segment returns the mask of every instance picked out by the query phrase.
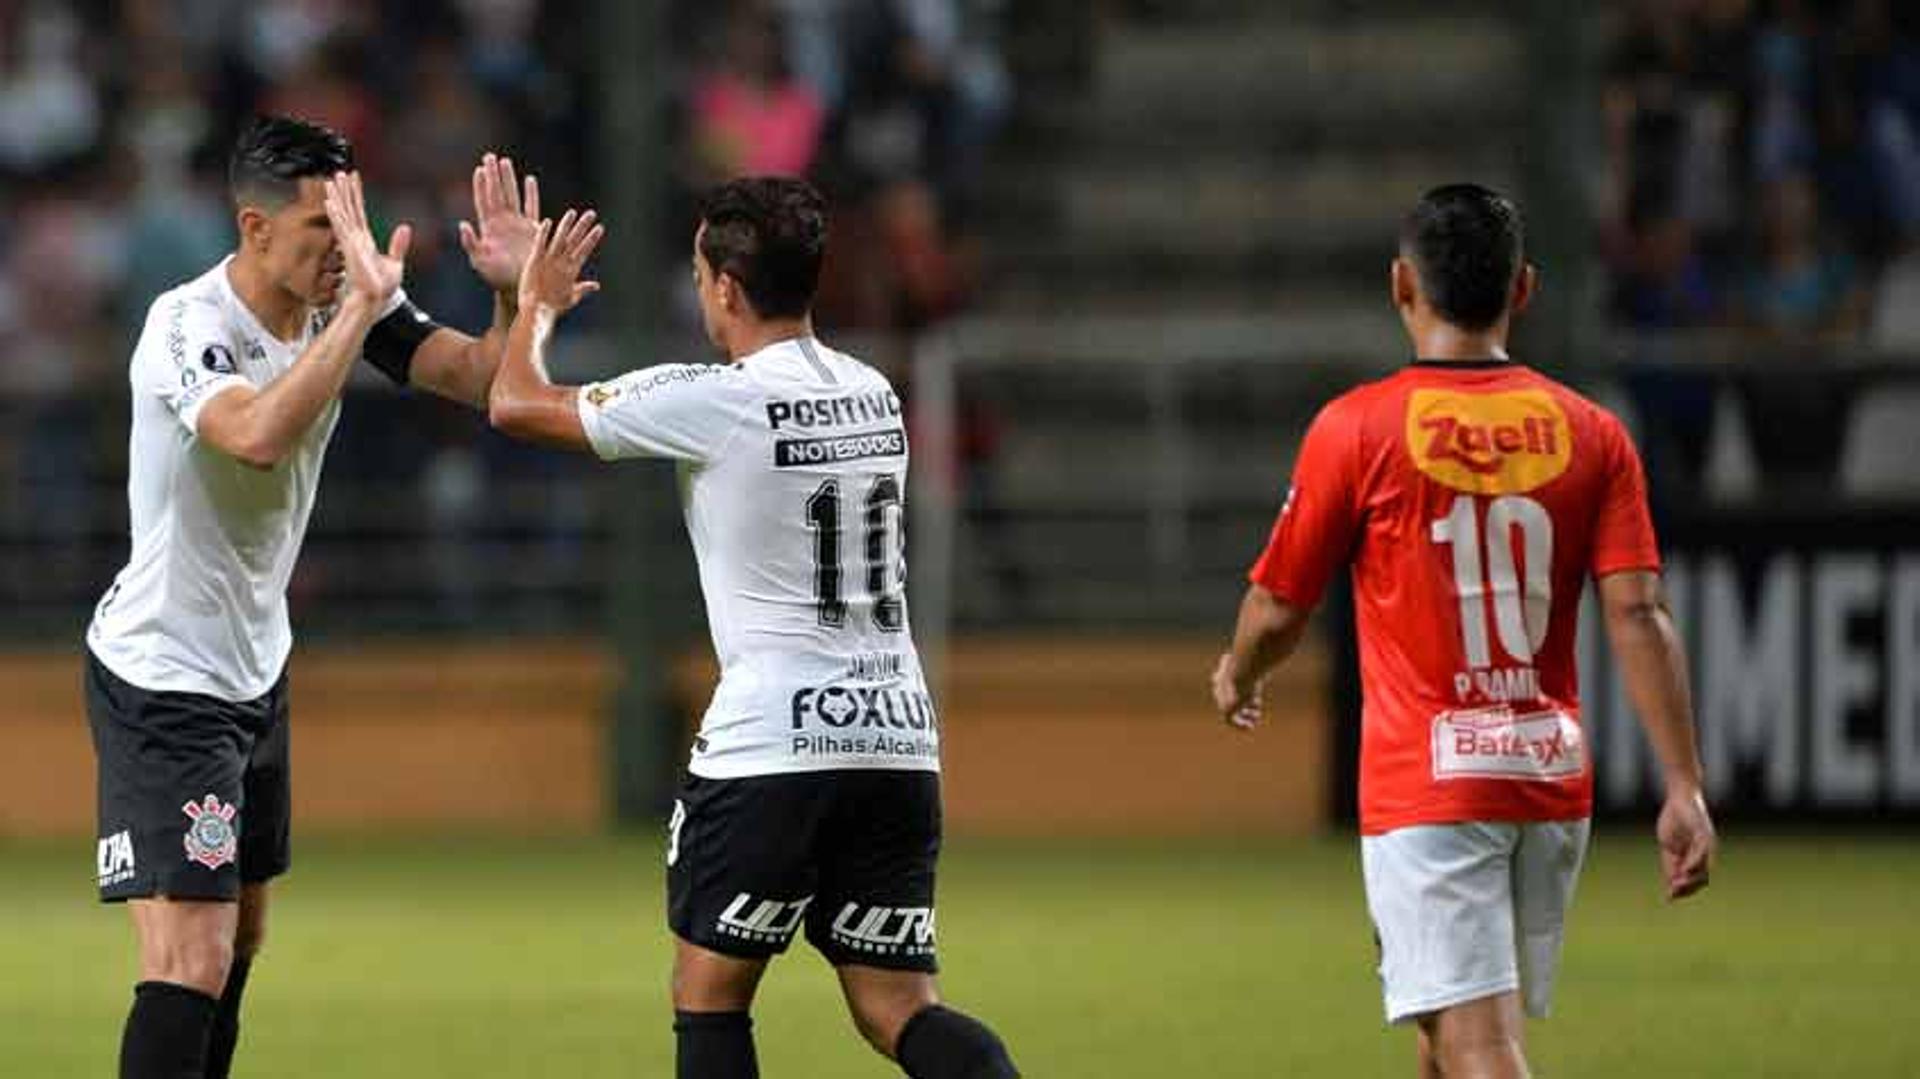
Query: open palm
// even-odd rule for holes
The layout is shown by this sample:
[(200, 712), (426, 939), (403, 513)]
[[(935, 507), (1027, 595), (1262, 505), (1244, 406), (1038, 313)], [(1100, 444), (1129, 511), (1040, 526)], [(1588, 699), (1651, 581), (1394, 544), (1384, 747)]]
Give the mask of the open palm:
[(533, 248), (539, 221), (539, 190), (536, 177), (529, 175), (524, 179), (524, 197), (511, 160), (488, 152), (473, 172), (474, 223), (463, 221), (459, 223), (459, 238), (474, 271), (494, 292), (514, 292)]
[(325, 181), (325, 208), (332, 228), (334, 240), (342, 256), (347, 283), (352, 292), (363, 295), (377, 306), (384, 304), (400, 286), (404, 275), (404, 260), (411, 241), (411, 227), (403, 224), (393, 229), (386, 252), (382, 252), (376, 244), (366, 212), (361, 178), (357, 172), (343, 172)]

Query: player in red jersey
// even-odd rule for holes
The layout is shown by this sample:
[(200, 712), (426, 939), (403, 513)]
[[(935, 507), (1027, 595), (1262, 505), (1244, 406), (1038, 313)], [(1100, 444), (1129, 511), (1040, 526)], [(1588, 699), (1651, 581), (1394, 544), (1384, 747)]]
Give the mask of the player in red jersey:
[(1219, 660), (1211, 685), (1216, 706), (1228, 723), (1247, 729), (1259, 719), (1261, 679), (1293, 650), (1333, 574), (1352, 570), (1364, 694), (1360, 804), (1364, 872), (1389, 1022), (1416, 1022), (1423, 1076), (1526, 1076), (1522, 1014), (1546, 1014), (1570, 901), (1587, 840), (1593, 776), (1581, 722), (1574, 657), (1578, 610), (1586, 580), (1596, 579), (1607, 629), (1637, 713), (1663, 765), (1667, 795), (1657, 829), (1669, 897), (1688, 896), (1706, 885), (1716, 839), (1702, 796), (1684, 657), (1666, 606), (1640, 458), (1618, 419), (1580, 395), (1506, 356), (1509, 324), (1535, 291), (1536, 272), (1522, 261), (1522, 222), (1512, 202), (1481, 186), (1453, 185), (1430, 191), (1405, 220), (1391, 293), (1419, 358), (1398, 374), (1344, 394), (1316, 416), (1301, 447), (1290, 490), (1242, 604), (1231, 650)]

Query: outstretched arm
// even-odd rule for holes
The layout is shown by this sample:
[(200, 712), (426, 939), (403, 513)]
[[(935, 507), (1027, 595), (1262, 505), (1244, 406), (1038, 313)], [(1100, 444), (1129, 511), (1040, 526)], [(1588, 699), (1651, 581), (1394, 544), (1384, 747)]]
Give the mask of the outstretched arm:
[(517, 315), (508, 334), (503, 357), (489, 394), (489, 420), (494, 428), (514, 438), (572, 450), (592, 450), (578, 411), (578, 387), (554, 385), (547, 371), (545, 351), (560, 318), (586, 296), (599, 289), (597, 282), (579, 280), (580, 270), (605, 236), (591, 209), (580, 215), (570, 209), (558, 223), (542, 222), (520, 282)]
[(476, 274), (494, 291), (493, 318), (490, 327), (478, 338), (450, 328), (436, 327), (413, 352), (407, 377), (410, 384), (446, 398), (485, 411), (489, 393), (517, 308), (517, 291), (520, 276), (530, 254), (539, 219), (539, 186), (532, 174), (518, 182), (512, 159), (487, 153), (472, 174), (475, 223), (459, 222), (459, 239)]
[(1240, 607), (1231, 648), (1218, 662), (1212, 680), (1214, 704), (1224, 720), (1239, 729), (1250, 730), (1262, 716), (1262, 686), (1267, 675), (1293, 654), (1302, 638), (1312, 612), (1288, 603), (1258, 584), (1250, 585)]
[(1670, 898), (1683, 898), (1707, 886), (1717, 841), (1702, 793), (1702, 770), (1697, 751), (1688, 678), (1683, 651), (1674, 627), (1658, 573), (1637, 569), (1600, 577), (1599, 594), (1608, 635), (1634, 708), (1662, 766), (1665, 782), (1665, 802), (1656, 828)]
[(198, 437), (243, 463), (263, 470), (272, 468), (289, 453), (330, 402), (338, 396), (377, 317), (400, 284), (411, 233), (405, 224), (395, 229), (384, 254), (376, 247), (367, 217), (358, 172), (341, 173), (326, 181), (325, 209), (344, 261), (348, 290), (332, 320), (285, 372), (261, 388), (238, 384), (220, 391), (201, 408), (195, 425)]

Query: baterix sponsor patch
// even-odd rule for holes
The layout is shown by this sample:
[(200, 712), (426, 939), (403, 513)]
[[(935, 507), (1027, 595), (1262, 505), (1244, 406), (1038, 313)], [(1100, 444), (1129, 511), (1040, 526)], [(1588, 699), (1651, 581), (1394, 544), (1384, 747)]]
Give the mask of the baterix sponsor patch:
[(779, 468), (804, 467), (877, 458), (902, 456), (907, 452), (905, 430), (896, 428), (879, 432), (808, 439), (782, 439), (774, 443), (774, 465)]

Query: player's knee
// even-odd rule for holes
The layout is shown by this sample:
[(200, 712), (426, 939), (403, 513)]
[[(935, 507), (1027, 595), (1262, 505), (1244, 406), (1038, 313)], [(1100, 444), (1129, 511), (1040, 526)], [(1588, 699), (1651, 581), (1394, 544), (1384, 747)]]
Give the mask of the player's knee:
[(173, 933), (158, 935), (142, 943), (142, 980), (163, 982), (190, 987), (217, 997), (225, 985), (235, 954), (234, 941), (213, 933)]
[(703, 962), (682, 957), (676, 960), (671, 977), (671, 993), (674, 1009), (686, 1012), (744, 1012), (750, 1009), (758, 982), (758, 971), (738, 969), (730, 965)]

